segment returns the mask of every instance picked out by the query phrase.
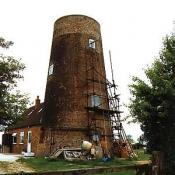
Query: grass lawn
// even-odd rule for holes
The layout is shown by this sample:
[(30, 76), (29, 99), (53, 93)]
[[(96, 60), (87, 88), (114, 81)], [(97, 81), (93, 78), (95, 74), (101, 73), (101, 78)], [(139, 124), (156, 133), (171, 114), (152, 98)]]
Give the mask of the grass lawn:
[[(132, 165), (136, 164), (138, 160), (149, 160), (150, 156), (151, 155), (146, 154), (145, 155), (143, 150), (136, 150), (137, 155), (138, 153), (138, 158), (136, 159), (130, 160), (118, 159), (114, 159), (107, 162), (105, 162), (101, 160), (81, 161), (72, 161), (72, 162), (64, 160), (58, 159), (60, 160), (54, 160), (46, 159), (42, 157), (38, 157), (25, 159), (24, 158), (17, 160), (22, 163), (24, 163), (23, 162), (34, 169), (34, 170), (39, 171), (45, 172), (48, 171), (68, 170), (75, 169), (94, 168), (97, 167), (110, 167), (117, 166)], [(134, 171), (129, 171), (127, 172), (121, 172), (111, 173), (111, 175), (133, 175), (135, 174)]]
[(75, 161), (71, 162), (63, 160), (53, 160), (45, 159), (41, 157), (36, 158), (22, 159), (18, 160), (19, 161), (24, 162), (28, 165), (33, 168), (37, 171), (45, 171), (60, 170), (77, 169), (89, 168), (100, 167), (106, 167), (114, 166), (131, 165), (136, 163), (135, 161), (127, 160), (112, 160), (107, 162), (103, 162), (102, 160), (81, 161)]
[(151, 156), (152, 155), (144, 153), (144, 150), (142, 149), (136, 149), (138, 150), (134, 150), (134, 151), (138, 156), (137, 160), (139, 161), (140, 160), (150, 160)]

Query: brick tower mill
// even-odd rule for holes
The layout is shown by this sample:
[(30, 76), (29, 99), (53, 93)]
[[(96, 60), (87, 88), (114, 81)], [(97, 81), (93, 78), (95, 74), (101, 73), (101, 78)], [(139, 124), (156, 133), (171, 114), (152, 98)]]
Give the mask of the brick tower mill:
[[(35, 105), (26, 110), (24, 119), (12, 127), (7, 128), (3, 138), (3, 145), (5, 152), (19, 153), (22, 151), (29, 155), (45, 155), (56, 156), (61, 150), (65, 150), (64, 154), (71, 158), (71, 154), (64, 149), (81, 150), (82, 142), (88, 141), (92, 143), (92, 151), (95, 147), (97, 151), (105, 153), (109, 155), (116, 155), (119, 157), (129, 156), (133, 152), (130, 144), (127, 140), (120, 118), (119, 99), (112, 72), (112, 82), (108, 81), (106, 77), (100, 28), (99, 22), (87, 16), (81, 15), (68, 15), (60, 18), (55, 22), (53, 36), (46, 88), (44, 103), (40, 103), (39, 97), (37, 97)], [(112, 70), (112, 62), (111, 69)]]
[(107, 90), (107, 83), (105, 69), (101, 34), (99, 22), (90, 17), (82, 15), (68, 15), (60, 18), (55, 22), (53, 36), (50, 60), (49, 65), (48, 74), (44, 104), (45, 106), (45, 113), (42, 121), (46, 129), (45, 140), (46, 144), (48, 142), (50, 153), (54, 151), (55, 149), (65, 147), (80, 147), (82, 140), (86, 140), (102, 147), (104, 152), (111, 154), (113, 145), (113, 133), (111, 125), (111, 110), (109, 106), (109, 98)]

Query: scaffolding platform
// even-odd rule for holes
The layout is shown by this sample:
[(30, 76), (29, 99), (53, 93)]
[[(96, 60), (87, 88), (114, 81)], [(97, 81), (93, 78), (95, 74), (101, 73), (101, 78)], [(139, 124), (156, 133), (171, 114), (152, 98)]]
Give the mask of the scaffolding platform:
[(123, 113), (123, 111), (115, 110), (107, 109), (96, 107), (86, 107), (86, 109), (90, 110), (88, 111), (93, 111), (98, 113), (101, 114), (109, 114), (107, 115), (112, 114), (118, 114)]

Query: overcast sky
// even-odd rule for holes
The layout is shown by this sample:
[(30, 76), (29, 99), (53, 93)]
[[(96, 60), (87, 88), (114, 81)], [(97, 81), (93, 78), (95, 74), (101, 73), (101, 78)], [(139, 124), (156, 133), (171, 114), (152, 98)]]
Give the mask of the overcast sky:
[[(132, 83), (130, 78), (134, 75), (141, 77), (144, 77), (143, 70), (148, 65), (150, 65), (158, 54), (162, 45), (162, 38), (171, 32), (173, 27), (173, 21), (175, 18), (175, 0), (0, 0), (0, 36), (2, 36), (8, 40), (14, 41), (14, 46), (10, 49), (10, 54), (22, 59), (26, 66), (26, 69), (24, 73), (24, 81), (20, 85), (20, 89), (24, 92), (29, 93), (32, 102), (38, 94), (43, 102), (44, 98), (45, 89), (48, 65), (49, 61), (53, 31), (53, 25), (56, 19), (60, 18), (61, 16), (73, 14), (81, 14), (89, 16), (95, 19), (101, 24), (101, 28), (107, 75), (110, 77), (110, 72), (108, 51), (111, 50), (113, 63), (115, 80), (118, 85), (118, 93), (121, 94), (121, 104), (128, 103), (129, 96), (128, 84)], [(138, 125), (128, 125), (130, 126), (125, 126), (127, 134), (133, 135), (135, 139), (141, 134), (141, 132)], [(125, 108), (121, 108), (124, 112), (122, 116), (126, 116), (128, 112)], [(7, 50), (4, 54), (9, 53)]]

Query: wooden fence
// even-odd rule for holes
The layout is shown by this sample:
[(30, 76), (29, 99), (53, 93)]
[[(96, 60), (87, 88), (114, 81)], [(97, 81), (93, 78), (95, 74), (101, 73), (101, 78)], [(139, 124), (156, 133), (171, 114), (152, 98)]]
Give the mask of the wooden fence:
[(119, 166), (107, 167), (103, 167), (89, 168), (83, 169), (65, 170), (60, 171), (44, 172), (33, 172), (29, 173), (22, 172), (14, 174), (15, 175), (92, 175), (98, 173), (98, 174), (102, 173), (106, 173), (107, 175), (114, 172), (120, 172), (130, 170), (134, 170), (136, 173), (136, 175), (152, 175), (151, 173), (151, 169), (152, 169), (150, 164), (144, 164), (138, 165), (140, 164), (136, 164), (134, 165), (127, 165)]

